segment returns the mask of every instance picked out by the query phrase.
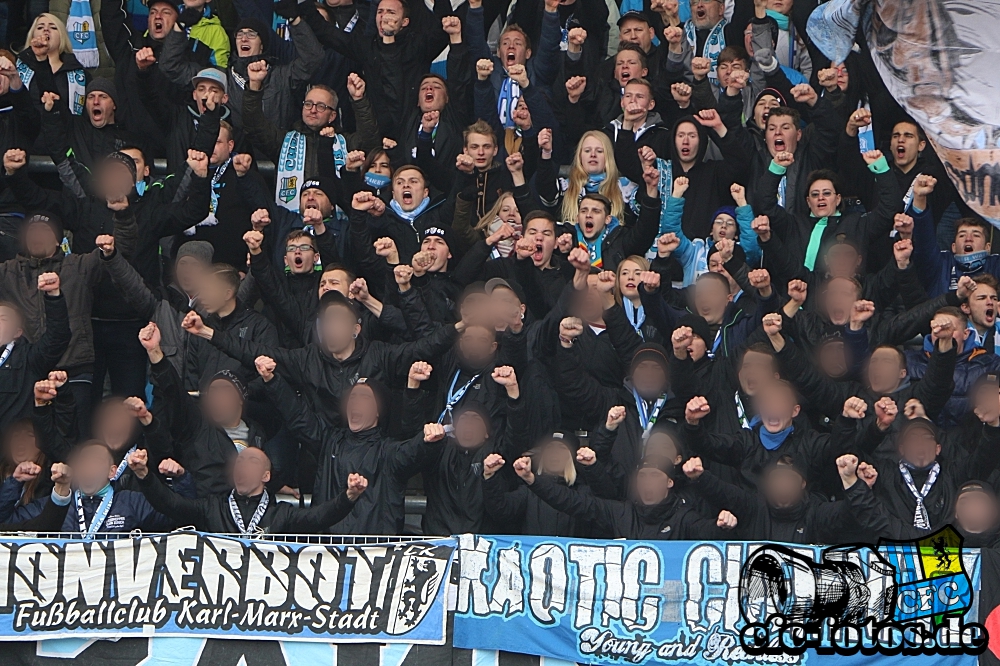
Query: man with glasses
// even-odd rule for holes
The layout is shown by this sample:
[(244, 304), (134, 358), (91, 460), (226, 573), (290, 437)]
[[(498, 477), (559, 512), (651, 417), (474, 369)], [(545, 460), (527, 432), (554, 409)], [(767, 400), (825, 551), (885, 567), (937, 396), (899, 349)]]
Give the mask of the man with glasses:
[[(263, 85), (272, 78), (264, 61), (249, 65), (249, 85), (243, 97), (243, 114), (247, 136), (261, 156), (275, 162), (277, 170), (274, 204), (297, 214), (300, 210), (299, 192), (304, 183), (322, 176), (332, 177), (348, 166), (348, 155), (355, 150), (369, 151), (380, 144), (380, 134), (371, 103), (365, 95), (366, 83), (356, 74), (350, 74), (347, 83), (357, 127), (355, 133), (339, 134), (334, 125), (338, 112), (339, 101), (336, 92), (324, 85), (313, 85), (307, 92), (301, 108), (301, 117), (288, 127), (272, 120), (276, 116), (267, 113), (264, 102), (268, 95)], [(336, 198), (330, 202), (337, 206)]]

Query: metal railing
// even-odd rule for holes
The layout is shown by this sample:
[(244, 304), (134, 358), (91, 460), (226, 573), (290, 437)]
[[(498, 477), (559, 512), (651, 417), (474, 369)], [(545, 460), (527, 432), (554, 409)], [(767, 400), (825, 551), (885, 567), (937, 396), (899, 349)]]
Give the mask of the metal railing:
[[(214, 536), (255, 541), (293, 543), (308, 545), (353, 546), (395, 545), (424, 542), (430, 539), (447, 538), (438, 536), (402, 535), (345, 535), (323, 534), (266, 534), (242, 535), (235, 533), (202, 533)], [(196, 532), (192, 527), (183, 527), (171, 532), (143, 532), (136, 530), (129, 532), (99, 532), (94, 535), (94, 540), (105, 540), (112, 541), (126, 539), (138, 539)], [(0, 532), (0, 539), (36, 539), (82, 541), (80, 532)]]

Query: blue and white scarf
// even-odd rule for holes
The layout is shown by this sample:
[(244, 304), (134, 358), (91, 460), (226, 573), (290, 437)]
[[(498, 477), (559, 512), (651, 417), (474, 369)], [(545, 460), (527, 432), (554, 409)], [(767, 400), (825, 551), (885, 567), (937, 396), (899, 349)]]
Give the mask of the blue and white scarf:
[(293, 212), (299, 212), (299, 188), (304, 180), (305, 171), (306, 139), (305, 135), (294, 130), (286, 133), (280, 151), (277, 170), (275, 200), (276, 204)]
[(508, 76), (502, 83), (499, 93), (497, 104), (497, 112), (500, 123), (506, 129), (511, 129), (516, 127), (512, 117), (513, 112), (516, 108), (519, 100), (522, 96), (522, 92), (518, 84)]
[(913, 522), (913, 526), (919, 529), (931, 529), (931, 525), (924, 501), (932, 489), (940, 472), (940, 465), (937, 461), (931, 466), (927, 477), (921, 489), (917, 490), (910, 469), (914, 467), (904, 461), (900, 461), (899, 470), (908, 489), (916, 501), (916, 507)]
[[(711, 61), (711, 66), (708, 77), (713, 86), (718, 86), (717, 65), (718, 56), (726, 47), (724, 29), (728, 23), (727, 19), (723, 19), (712, 28), (705, 42), (701, 55)], [(686, 22), (684, 27), (687, 40), (693, 51), (697, 45), (697, 32), (693, 20)]]
[(627, 298), (623, 298), (622, 301), (623, 308), (628, 318), (629, 322), (638, 334), (644, 339), (644, 335), (642, 330), (646, 317), (643, 305), (637, 307)]
[(394, 213), (412, 226), (415, 219), (421, 215), (430, 203), (430, 197), (425, 197), (416, 208), (409, 212), (403, 211), (398, 202), (394, 199), (390, 200), (389, 204)]
[(73, 54), (82, 65), (87, 68), (93, 68), (98, 66), (100, 62), (96, 33), (96, 28), (90, 0), (71, 0), (66, 27), (72, 47)]
[(105, 521), (113, 503), (114, 493), (113, 488), (108, 484), (94, 496), (101, 496), (102, 500), (95, 513), (88, 528), (85, 515), (82, 503), (82, 495), (79, 490), (75, 491), (74, 498), (77, 510), (79, 531), (85, 540), (93, 540), (95, 536)]

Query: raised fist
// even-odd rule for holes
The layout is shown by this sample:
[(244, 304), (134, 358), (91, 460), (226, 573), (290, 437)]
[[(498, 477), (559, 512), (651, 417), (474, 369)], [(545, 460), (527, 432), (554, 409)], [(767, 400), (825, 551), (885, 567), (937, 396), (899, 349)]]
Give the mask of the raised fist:
[(594, 465), (597, 461), (597, 455), (590, 447), (581, 447), (577, 452), (576, 461), (582, 465), (588, 467)]
[(494, 382), (501, 386), (506, 387), (514, 386), (518, 384), (518, 380), (514, 368), (510, 366), (497, 366), (492, 373), (492, 378)]
[(143, 400), (137, 397), (130, 397), (123, 400), (123, 405), (127, 411), (140, 421), (144, 426), (148, 426), (152, 421), (152, 416)]
[(260, 231), (250, 230), (243, 235), (243, 239), (247, 246), (251, 255), (258, 255), (261, 251), (261, 246), (264, 240), (264, 236)]
[(659, 273), (655, 271), (642, 271), (640, 274), (640, 281), (646, 292), (651, 293), (655, 292), (661, 287), (661, 277)]
[(591, 266), (591, 261), (589, 253), (581, 247), (574, 247), (571, 250), (567, 258), (568, 262), (578, 271), (584, 271), (589, 273)]
[(625, 406), (617, 405), (610, 408), (608, 412), (605, 425), (607, 430), (611, 431), (615, 431), (619, 426), (625, 420), (627, 412)]
[(248, 173), (252, 165), (253, 159), (252, 155), (247, 153), (238, 153), (232, 156), (232, 165), (238, 177), (243, 177)]
[(862, 153), (862, 157), (867, 165), (871, 165), (875, 163), (884, 156), (880, 150), (872, 150)]
[(251, 222), (253, 230), (258, 231), (262, 231), (264, 227), (268, 226), (271, 222), (269, 212), (265, 207), (254, 211), (251, 215)]
[(140, 343), (147, 352), (156, 349), (160, 346), (161, 338), (161, 334), (157, 324), (153, 322), (149, 322), (146, 326), (141, 329), (138, 336)]
[(496, 453), (492, 453), (487, 456), (483, 464), (483, 471), (484, 479), (490, 479), (498, 471), (502, 468), (505, 462), (501, 455)]
[(689, 400), (685, 408), (685, 419), (689, 425), (695, 426), (699, 425), (700, 421), (710, 413), (711, 409), (707, 399), (701, 396), (695, 396)]
[(11, 475), (20, 483), (26, 483), (32, 481), (41, 473), (42, 469), (41, 467), (33, 462), (27, 461), (18, 464)]
[(4, 153), (3, 162), (6, 173), (8, 176), (12, 175), (18, 170), (26, 165), (27, 161), (27, 156), (25, 150), (15, 149), (9, 149)]
[(693, 457), (685, 461), (682, 467), (682, 471), (687, 477), (693, 481), (698, 479), (704, 472), (703, 462), (700, 457)]
[(491, 59), (483, 58), (476, 61), (476, 68), (477, 76), (480, 81), (485, 81), (489, 79), (494, 69), (494, 65)]
[(773, 161), (780, 166), (787, 168), (794, 163), (794, 157), (793, 153), (786, 151), (781, 151), (774, 156)]
[(143, 47), (136, 52), (135, 57), (136, 66), (140, 71), (144, 71), (157, 62), (157, 59), (151, 47)]
[(762, 318), (762, 326), (765, 333), (769, 338), (776, 337), (780, 335), (782, 328), (782, 316), (778, 313), (769, 313)]
[(51, 296), (60, 296), (60, 275), (54, 272), (47, 272), (39, 274), (37, 282), (37, 286), (38, 290)]
[(354, 101), (359, 101), (364, 97), (366, 90), (366, 81), (356, 73), (353, 72), (348, 75), (347, 82), (347, 87), (349, 94)]
[(853, 395), (845, 401), (842, 412), (843, 416), (850, 419), (859, 420), (865, 417), (868, 407), (866, 402), (862, 399)]
[(516, 474), (529, 485), (533, 484), (534, 480), (534, 475), (531, 466), (531, 458), (526, 456), (515, 460), (513, 467)]
[(255, 367), (258, 374), (263, 380), (265, 382), (271, 381), (274, 377), (274, 372), (276, 368), (276, 364), (275, 360), (267, 356), (262, 355), (255, 358)]
[(667, 258), (675, 251), (676, 251), (680, 244), (680, 239), (677, 234), (672, 232), (670, 233), (665, 233), (657, 238), (657, 256), (660, 258)]
[(115, 248), (115, 241), (114, 236), (105, 234), (103, 234), (96, 237), (95, 244), (101, 251), (105, 257), (109, 257), (114, 254)]
[(418, 388), (422, 382), (429, 380), (433, 370), (432, 366), (428, 363), (424, 361), (416, 361), (411, 366), (408, 373), (408, 388)]
[(41, 97), (41, 101), (46, 112), (50, 112), (53, 110), (55, 102), (59, 100), (61, 96), (56, 93), (52, 92), (43, 92)]
[(559, 339), (562, 346), (568, 348), (575, 342), (576, 338), (583, 334), (583, 321), (576, 317), (567, 317), (560, 321), (559, 330)]
[(368, 484), (367, 478), (357, 473), (351, 473), (348, 477), (348, 483), (346, 491), (347, 496), (350, 501), (354, 502), (366, 491)]
[(184, 475), (186, 471), (182, 465), (171, 458), (164, 458), (158, 466), (159, 472), (164, 476), (171, 478), (178, 478)]
[(423, 432), (423, 437), (425, 442), (430, 443), (436, 442), (442, 440), (445, 436), (444, 425), (437, 423), (428, 423), (424, 425)]
[(876, 402), (874, 406), (875, 410), (877, 427), (881, 430), (885, 431), (892, 425), (898, 413), (898, 408), (896, 403), (890, 397), (884, 397)]
[(840, 456), (836, 459), (836, 463), (840, 477), (845, 483), (846, 487), (850, 487), (857, 480), (857, 471), (859, 463), (857, 456), (850, 454)]
[(754, 232), (762, 242), (768, 242), (771, 238), (771, 230), (769, 218), (765, 215), (761, 215), (754, 218), (752, 222), (752, 229)]
[(801, 280), (793, 280), (788, 283), (787, 289), (787, 293), (791, 301), (792, 301), (800, 306), (806, 301), (808, 294), (808, 284)]
[(730, 530), (735, 529), (738, 523), (738, 519), (734, 514), (727, 510), (723, 510), (718, 514), (716, 526), (724, 530)]
[(147, 476), (148, 472), (148, 455), (146, 449), (136, 449), (128, 458), (128, 466), (136, 477), (141, 480)]
[(818, 93), (807, 83), (802, 83), (792, 87), (790, 91), (795, 102), (801, 104), (806, 104), (811, 107), (817, 103), (818, 99)]

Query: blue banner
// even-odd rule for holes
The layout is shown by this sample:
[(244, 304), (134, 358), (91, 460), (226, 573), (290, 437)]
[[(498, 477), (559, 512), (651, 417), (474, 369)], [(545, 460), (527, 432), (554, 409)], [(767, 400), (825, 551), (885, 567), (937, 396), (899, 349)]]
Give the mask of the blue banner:
[(452, 538), (368, 545), (318, 545), (242, 539), (191, 532), (104, 541), (11, 539), (0, 540), (0, 574), (7, 585), (0, 585), (0, 640), (32, 640), (63, 637), (94, 638), (105, 636), (219, 637), (292, 641), (445, 644), (447, 616), (444, 595), (456, 543)]
[[(788, 618), (826, 617), (825, 612), (836, 607), (846, 620), (898, 622), (894, 609), (912, 609), (908, 581), (938, 576), (951, 582), (943, 599), (953, 599), (954, 616), (943, 626), (926, 617), (917, 621), (938, 644), (925, 643), (924, 655), (907, 657), (907, 664), (969, 666), (977, 663), (972, 649), (960, 646), (965, 626), (970, 642), (978, 630), (976, 605), (958, 593), (954, 577), (965, 576), (969, 590), (979, 590), (979, 551), (945, 547), (937, 542), (924, 553), (922, 559), (941, 570), (932, 571), (917, 558), (907, 557), (902, 544), (829, 548), (739, 542), (609, 541), (532, 537), (462, 535), (460, 540), (453, 640), (454, 647), (513, 651), (584, 664), (653, 664), (681, 662), (708, 665), (744, 663), (819, 664), (869, 664), (892, 658), (883, 654), (862, 654), (865, 629), (856, 632), (863, 644), (852, 655), (850, 645), (839, 654), (780, 649), (784, 636), (763, 641), (774, 648), (770, 654), (753, 654), (742, 646), (741, 633), (747, 626), (746, 617), (762, 622), (785, 613)], [(895, 635), (878, 625), (871, 640), (891, 640)], [(915, 628), (893, 626), (900, 637)], [(834, 631), (824, 638), (836, 644), (838, 634)], [(911, 560), (920, 571), (903, 570)]]

